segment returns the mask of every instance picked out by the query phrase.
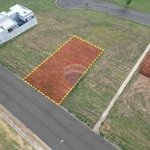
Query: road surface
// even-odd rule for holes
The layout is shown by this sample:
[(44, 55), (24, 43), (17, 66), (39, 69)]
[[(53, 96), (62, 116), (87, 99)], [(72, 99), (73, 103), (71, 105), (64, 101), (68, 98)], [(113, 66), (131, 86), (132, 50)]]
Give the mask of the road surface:
[(36, 91), (28, 85), (23, 81), (4, 68), (0, 64), (0, 103), (5, 107), (16, 117), (22, 122), (24, 123), (26, 127), (30, 129), (34, 133), (50, 147), (55, 150), (61, 139), (65, 140), (60, 146), (58, 150), (118, 150), (115, 147), (95, 133), (72, 116), (60, 107), (55, 104)]
[[(123, 7), (118, 6), (108, 3), (97, 0), (56, 0), (56, 4), (60, 7), (65, 9), (69, 9), (84, 8), (93, 9), (109, 13), (110, 14), (131, 20), (137, 22), (150, 26), (150, 15), (148, 14), (146, 14), (136, 11)], [(87, 8), (86, 3), (88, 3), (88, 7)]]

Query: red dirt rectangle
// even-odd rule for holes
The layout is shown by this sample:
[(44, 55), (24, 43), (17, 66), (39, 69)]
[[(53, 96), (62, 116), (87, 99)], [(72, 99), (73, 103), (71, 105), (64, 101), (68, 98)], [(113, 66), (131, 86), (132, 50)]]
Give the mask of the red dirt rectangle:
[(144, 59), (140, 66), (139, 71), (140, 73), (149, 78), (150, 78), (150, 52), (149, 52)]
[(71, 39), (62, 46), (55, 52), (43, 62), (33, 71), (28, 75), (26, 76), (24, 80), (50, 99), (57, 104), (60, 104), (62, 101), (68, 94), (79, 80), (84, 74), (91, 66), (96, 60), (99, 57), (103, 50), (75, 36), (74, 35)]

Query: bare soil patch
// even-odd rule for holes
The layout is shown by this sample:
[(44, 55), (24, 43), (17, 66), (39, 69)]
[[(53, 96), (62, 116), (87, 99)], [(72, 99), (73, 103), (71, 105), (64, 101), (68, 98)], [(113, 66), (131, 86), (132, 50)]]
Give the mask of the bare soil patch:
[(140, 66), (139, 72), (145, 76), (149, 78), (150, 78), (150, 51), (144, 59)]

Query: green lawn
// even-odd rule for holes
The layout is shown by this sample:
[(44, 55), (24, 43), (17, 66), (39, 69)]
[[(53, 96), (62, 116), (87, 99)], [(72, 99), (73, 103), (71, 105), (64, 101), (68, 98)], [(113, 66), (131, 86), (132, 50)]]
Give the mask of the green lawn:
[(93, 127), (105, 109), (132, 68), (150, 41), (150, 28), (146, 26), (113, 16), (98, 11), (88, 10), (64, 10), (56, 7), (54, 1), (55, 0), (42, 0), (44, 1), (36, 0), (28, 1), (21, 0), (17, 1), (13, 0), (9, 1), (3, 0), (3, 2), (0, 6), (0, 11), (6, 10), (14, 4), (18, 3), (32, 9), (37, 17), (38, 21), (38, 25), (33, 28), (1, 46), (0, 49), (0, 63), (6, 66), (13, 72), (22, 78), (23, 78), (32, 70), (73, 35), (76, 35), (104, 49), (105, 50), (98, 60), (77, 85), (62, 103), (62, 106), (75, 115), (81, 120), (87, 123), (88, 126)]
[[(131, 4), (127, 6), (129, 7), (128, 8), (136, 10), (142, 12), (149, 14), (150, 14), (150, 1), (148, 0), (132, 0)], [(121, 6), (126, 7), (126, 3), (125, 0), (100, 0), (103, 1), (117, 5)]]

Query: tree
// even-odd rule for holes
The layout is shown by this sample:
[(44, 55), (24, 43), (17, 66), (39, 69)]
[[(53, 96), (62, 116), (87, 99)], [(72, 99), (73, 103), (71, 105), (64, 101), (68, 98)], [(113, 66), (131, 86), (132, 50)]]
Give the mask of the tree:
[(133, 0), (125, 0), (127, 5), (129, 5), (132, 1)]
[(86, 10), (88, 6), (88, 3), (86, 3)]

